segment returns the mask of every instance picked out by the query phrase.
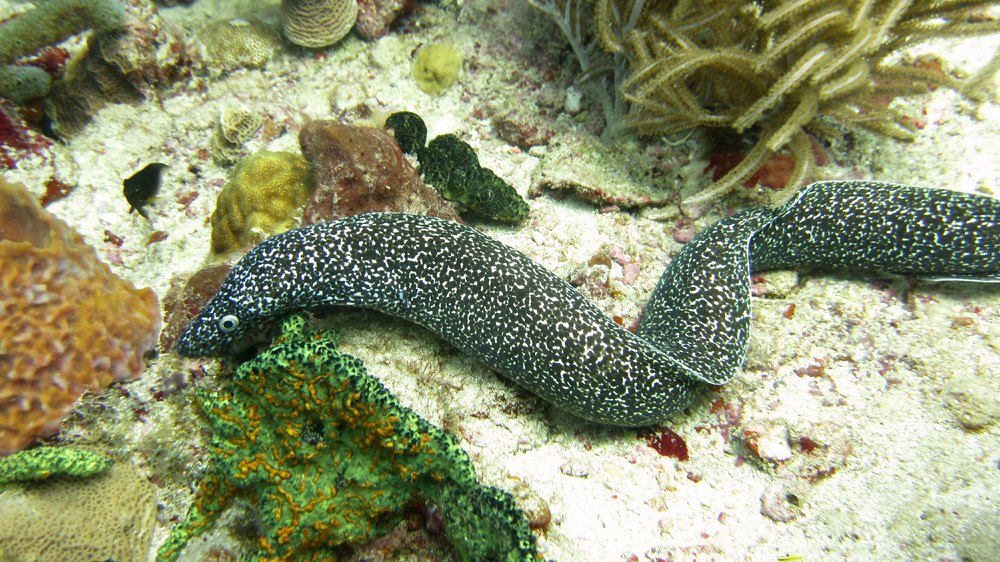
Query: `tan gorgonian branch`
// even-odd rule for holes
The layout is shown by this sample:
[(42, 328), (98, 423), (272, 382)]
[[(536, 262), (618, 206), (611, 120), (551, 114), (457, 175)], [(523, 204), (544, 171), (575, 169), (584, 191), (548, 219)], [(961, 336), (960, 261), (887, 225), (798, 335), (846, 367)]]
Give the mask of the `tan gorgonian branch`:
[(742, 182), (774, 154), (788, 150), (797, 162), (789, 182), (790, 187), (806, 180), (815, 163), (807, 133), (822, 115), (899, 139), (912, 139), (915, 131), (911, 118), (889, 105), (893, 99), (927, 92), (933, 87), (948, 87), (974, 98), (982, 97), (984, 86), (1000, 68), (1000, 47), (983, 68), (964, 81), (935, 65), (900, 57), (904, 49), (931, 39), (1000, 33), (1000, 23), (988, 13), (1000, 3), (986, 0), (786, 0), (749, 2), (744, 0), (671, 0), (647, 3), (641, 0), (595, 0), (595, 32), (601, 48), (626, 58), (628, 70), (619, 86), (631, 110), (622, 113), (615, 130), (644, 134), (674, 133), (701, 126), (724, 128), (755, 135), (756, 143), (742, 162), (699, 196), (698, 201), (723, 194)]

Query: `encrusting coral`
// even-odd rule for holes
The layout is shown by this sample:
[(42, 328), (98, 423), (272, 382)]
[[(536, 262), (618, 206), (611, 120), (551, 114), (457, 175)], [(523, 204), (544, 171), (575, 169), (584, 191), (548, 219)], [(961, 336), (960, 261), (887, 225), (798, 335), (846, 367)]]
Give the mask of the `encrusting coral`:
[(213, 460), (186, 520), (174, 529), (158, 552), (157, 562), (176, 561), (187, 541), (205, 531), (237, 495), (250, 496), (260, 513), (260, 547), (250, 560), (286, 560), (329, 559), (335, 546), (363, 541), (386, 533), (399, 521), (401, 508), (420, 497), (440, 507), (446, 535), (462, 561), (536, 560), (535, 540), (526, 520), (507, 493), (478, 484), (470, 459), (455, 440), (398, 403), (378, 380), (368, 375), (361, 361), (338, 352), (332, 332), (307, 332), (303, 316), (292, 316), (284, 322), (281, 333), (269, 349), (237, 368), (231, 384), (214, 391), (200, 390), (199, 398), (213, 429)]
[(281, 25), (287, 39), (297, 45), (310, 48), (321, 48), (335, 44), (348, 34), (354, 25), (358, 14), (357, 0), (281, 0)]
[(124, 462), (108, 462), (99, 470), (71, 477), (54, 476), (42, 481), (11, 483), (0, 486), (0, 554), (5, 554), (10, 560), (29, 561), (91, 562), (113, 560), (117, 562), (146, 562), (156, 520), (157, 506), (154, 488), (132, 463)]
[(276, 32), (260, 22), (238, 18), (210, 23), (197, 34), (196, 42), (201, 59), (212, 70), (230, 70), (238, 68), (254, 68), (264, 66), (274, 55), (281, 44), (280, 38)]
[[(577, 0), (527, 0), (553, 17), (571, 41), (586, 74), (593, 78), (612, 74), (612, 95), (603, 95), (609, 137), (619, 133), (668, 134), (701, 126), (730, 129), (757, 139), (745, 159), (696, 199), (704, 199), (731, 189), (774, 154), (787, 149), (796, 160), (788, 185), (795, 188), (809, 175), (814, 159), (806, 131), (823, 132), (824, 124), (817, 119), (826, 116), (900, 139), (911, 139), (915, 129), (912, 118), (888, 105), (894, 98), (922, 93), (938, 85), (970, 94), (1000, 66), (1000, 48), (983, 70), (964, 83), (944, 71), (936, 60), (924, 61), (896, 57), (904, 49), (932, 38), (1000, 33), (1000, 24), (985, 11), (998, 3), (994, 0), (912, 2), (908, 0), (789, 0), (767, 3), (726, 0), (650, 2), (643, 0), (596, 0), (592, 26), (584, 15), (591, 3)], [(603, 72), (597, 53), (585, 46), (593, 38), (615, 59)]]
[(261, 151), (241, 160), (234, 169), (231, 178), (219, 194), (211, 220), (212, 228), (212, 250), (219, 255), (255, 245), (268, 236), (282, 232), (298, 225), (297, 211), (307, 200), (312, 190), (312, 182), (307, 162), (298, 153)]
[(0, 180), (0, 370), (5, 376), (0, 392), (0, 455), (22, 449), (36, 438), (55, 434), (61, 421), (84, 392), (98, 392), (113, 382), (133, 380), (143, 372), (143, 354), (155, 347), (161, 321), (156, 295), (149, 289), (138, 289), (115, 275), (67, 225), (42, 209), (25, 188)]
[(381, 212), (388, 211), (418, 213), (459, 221), (459, 216), (447, 201), (435, 190), (421, 181), (418, 173), (406, 158), (390, 134), (380, 129), (341, 124), (330, 120), (318, 120), (307, 124), (300, 133), (299, 140), (302, 152), (310, 163), (317, 188), (306, 205), (303, 215), (303, 223), (310, 224), (366, 212)]

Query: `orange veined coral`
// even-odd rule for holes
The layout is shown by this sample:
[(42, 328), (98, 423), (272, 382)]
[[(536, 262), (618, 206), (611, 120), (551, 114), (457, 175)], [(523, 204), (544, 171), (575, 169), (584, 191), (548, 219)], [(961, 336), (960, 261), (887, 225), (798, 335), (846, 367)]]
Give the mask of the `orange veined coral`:
[(84, 392), (101, 390), (113, 382), (133, 380), (143, 372), (143, 353), (153, 348), (160, 328), (160, 311), (156, 296), (150, 289), (138, 289), (112, 272), (69, 226), (43, 210), (25, 188), (0, 180), (0, 455), (20, 450), (35, 439), (57, 433), (61, 421)]

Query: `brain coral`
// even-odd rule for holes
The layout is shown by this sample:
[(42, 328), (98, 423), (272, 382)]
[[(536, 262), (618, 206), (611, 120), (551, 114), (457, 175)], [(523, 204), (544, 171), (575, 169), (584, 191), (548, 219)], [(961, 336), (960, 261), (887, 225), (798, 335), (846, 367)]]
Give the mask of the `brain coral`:
[(276, 234), (297, 226), (298, 220), (296, 211), (305, 203), (312, 190), (309, 168), (304, 158), (298, 154), (282, 152), (261, 151), (242, 160), (238, 163), (229, 182), (224, 186), (217, 199), (216, 209), (212, 216), (212, 248), (215, 253), (222, 254), (254, 245), (270, 235)]
[(105, 473), (85, 478), (53, 478), (44, 482), (19, 485), (9, 485), (0, 490), (0, 542), (0, 560), (79, 562), (113, 561), (118, 562), (146, 562), (156, 517), (157, 504), (153, 487), (131, 463), (114, 463)]
[(150, 289), (138, 289), (116, 276), (67, 225), (43, 210), (23, 186), (8, 184), (0, 178), (0, 372), (5, 377), (0, 388), (0, 455), (21, 449), (37, 437), (55, 434), (64, 416), (84, 392), (103, 389), (112, 382), (132, 380), (143, 372), (143, 354), (154, 347), (160, 326), (160, 311), (156, 296)]
[(357, 0), (281, 0), (282, 28), (288, 40), (297, 45), (312, 48), (320, 48), (335, 44), (350, 32), (355, 23), (358, 13)]
[(223, 107), (214, 128), (210, 150), (217, 163), (230, 163), (237, 159), (243, 146), (263, 124), (263, 118), (260, 112), (251, 109), (240, 104), (236, 104)]

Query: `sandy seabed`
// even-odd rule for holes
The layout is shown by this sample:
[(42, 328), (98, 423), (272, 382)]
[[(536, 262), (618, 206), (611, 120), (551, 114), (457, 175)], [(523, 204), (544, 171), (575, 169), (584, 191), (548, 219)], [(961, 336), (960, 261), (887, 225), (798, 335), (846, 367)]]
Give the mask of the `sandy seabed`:
[[(538, 546), (546, 558), (560, 561), (667, 560), (852, 560), (998, 560), (1000, 552), (1000, 291), (986, 285), (776, 273), (762, 280), (765, 296), (755, 299), (752, 347), (744, 372), (728, 385), (712, 391), (665, 425), (685, 439), (689, 460), (661, 456), (632, 430), (610, 429), (581, 422), (551, 409), (419, 327), (373, 315), (349, 314), (340, 323), (344, 351), (360, 358), (407, 406), (459, 437), (484, 482), (512, 491), (523, 505), (545, 503), (552, 519)], [(458, 7), (424, 3), (411, 26), (371, 43), (352, 36), (318, 56), (303, 50), (284, 51), (262, 69), (196, 75), (190, 84), (141, 105), (115, 105), (104, 108), (80, 134), (52, 148), (50, 157), (25, 160), (4, 175), (40, 195), (51, 176), (78, 185), (72, 193), (47, 209), (76, 228), (118, 274), (164, 297), (172, 279), (198, 270), (209, 251), (209, 215), (231, 169), (198, 156), (209, 144), (215, 119), (226, 104), (240, 103), (290, 127), (268, 143), (257, 134), (244, 150), (298, 150), (297, 127), (312, 119), (339, 118), (363, 103), (381, 113), (406, 109), (424, 116), (432, 135), (454, 132), (472, 144), (484, 163), (526, 196), (541, 175), (549, 149), (520, 150), (498, 137), (489, 116), (538, 104), (541, 96), (565, 95), (565, 85), (546, 84), (535, 56), (560, 52), (545, 19), (517, 0), (471, 0)], [(597, 301), (608, 313), (634, 321), (670, 255), (681, 246), (674, 240), (676, 208), (626, 212), (544, 194), (529, 200), (532, 215), (522, 227), (476, 225), (568, 279), (597, 254), (613, 252), (640, 268), (634, 281), (617, 261), (605, 272), (611, 290)], [(915, 142), (906, 145), (860, 133), (853, 149), (832, 146), (829, 177), (885, 180), (1000, 196), (1000, 108), (994, 103), (975, 104), (941, 89), (914, 103), (927, 119)], [(183, 516), (191, 499), (190, 481), (207, 458), (201, 433), (164, 435), (191, 406), (149, 398), (183, 363), (170, 353), (153, 360), (142, 379), (127, 386), (132, 399), (149, 402), (145, 424), (130, 416), (90, 416), (67, 427), (70, 436), (115, 436), (115, 446), (130, 449), (159, 484), (161, 512), (153, 549), (167, 537), (170, 516)], [(467, 57), (459, 82), (439, 97), (419, 91), (410, 75), (411, 54), (420, 44), (451, 40)], [(160, 9), (165, 19), (190, 38), (208, 19), (256, 14), (275, 23), (274, 2), (196, 0), (191, 6)], [(169, 164), (160, 201), (149, 207), (151, 222), (129, 212), (120, 181), (154, 160)], [(996, 37), (936, 46), (959, 68), (973, 68)], [(687, 194), (698, 188), (705, 156), (697, 151), (697, 138), (687, 138), (692, 154), (677, 158), (687, 169), (676, 182)], [(616, 181), (629, 162), (607, 162), (607, 176), (579, 178), (590, 185)], [(552, 115), (555, 143), (577, 121), (568, 114)], [(163, 450), (179, 448), (180, 472), (169, 473)], [(177, 194), (195, 190), (201, 195), (187, 207), (175, 203)], [(693, 221), (699, 229), (721, 216), (718, 208)], [(167, 240), (147, 245), (151, 231), (168, 232)], [(107, 242), (105, 230), (125, 239), (120, 249)], [(181, 559), (198, 560), (199, 545)], [(4, 0), (0, 16), (16, 10)]]

